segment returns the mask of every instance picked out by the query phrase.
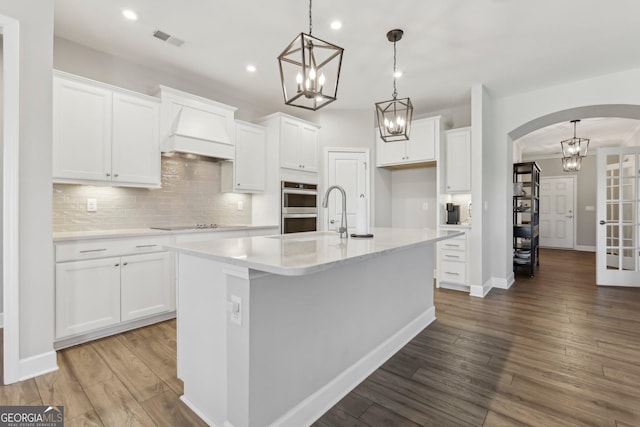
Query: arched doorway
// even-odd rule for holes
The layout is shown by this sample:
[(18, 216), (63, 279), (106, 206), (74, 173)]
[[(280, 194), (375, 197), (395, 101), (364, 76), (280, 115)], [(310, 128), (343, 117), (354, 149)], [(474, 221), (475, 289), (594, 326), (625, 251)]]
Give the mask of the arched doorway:
[[(611, 105), (596, 105), (573, 108), (552, 113), (545, 115), (530, 121), (512, 130), (508, 135), (511, 141), (517, 140), (523, 136), (559, 122), (567, 122), (574, 119), (609, 118), (614, 118), (631, 119), (635, 122), (640, 120), (640, 105), (616, 104)], [(598, 229), (599, 236), (598, 241), (598, 260), (599, 270), (601, 265), (606, 265), (601, 261), (608, 256), (605, 248), (605, 237), (600, 232), (603, 230)], [(601, 220), (605, 217), (604, 213), (605, 198), (599, 189), (597, 212), (598, 210), (597, 219)], [(603, 228), (595, 224), (595, 214), (593, 224), (589, 224), (595, 233), (595, 227)], [(595, 158), (594, 160), (594, 170), (590, 172), (595, 174)], [(636, 238), (634, 237), (634, 244), (637, 248)], [(595, 188), (592, 189), (593, 193), (595, 197)], [(605, 180), (601, 176), (598, 180)], [(606, 185), (600, 182), (598, 185)], [(594, 187), (595, 187), (595, 176), (594, 178)], [(636, 282), (634, 278), (631, 282)], [(618, 284), (623, 285), (623, 281)], [(602, 220), (599, 224), (603, 224)], [(599, 276), (603, 275), (599, 272)]]

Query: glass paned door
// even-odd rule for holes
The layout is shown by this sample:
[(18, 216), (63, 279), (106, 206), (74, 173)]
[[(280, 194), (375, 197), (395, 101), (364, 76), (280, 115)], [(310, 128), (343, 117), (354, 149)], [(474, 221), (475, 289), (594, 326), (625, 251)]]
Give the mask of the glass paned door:
[(598, 205), (597, 260), (597, 285), (628, 286), (640, 286), (640, 147), (603, 148), (598, 151), (598, 194), (597, 201)]

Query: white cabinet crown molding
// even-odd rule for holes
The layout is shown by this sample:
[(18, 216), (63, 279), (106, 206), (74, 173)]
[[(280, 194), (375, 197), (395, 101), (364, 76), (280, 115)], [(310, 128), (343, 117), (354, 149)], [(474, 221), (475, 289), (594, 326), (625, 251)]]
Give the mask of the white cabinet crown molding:
[(127, 94), (159, 104), (161, 103), (161, 99), (159, 97), (138, 92), (88, 78), (85, 77), (54, 69), (53, 72), (53, 76), (81, 83), (88, 84), (92, 86), (99, 87), (112, 91)]

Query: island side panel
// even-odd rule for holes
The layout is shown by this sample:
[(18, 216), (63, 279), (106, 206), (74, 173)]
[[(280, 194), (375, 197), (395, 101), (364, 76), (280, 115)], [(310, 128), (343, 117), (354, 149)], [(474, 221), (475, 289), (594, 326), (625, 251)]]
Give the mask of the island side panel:
[[(358, 262), (340, 265), (322, 272), (303, 276), (264, 275), (250, 280), (250, 320), (240, 328), (249, 328), (249, 400), (247, 416), (237, 425), (230, 416), (230, 424), (236, 427), (276, 425), (297, 426), (310, 424), (411, 339), (435, 318), (433, 299), (433, 242), (386, 254)], [(243, 286), (238, 278), (229, 278), (230, 288)], [(241, 351), (228, 353), (228, 357), (248, 356)], [(227, 334), (241, 333), (231, 323)], [(228, 399), (235, 399), (231, 392)]]
[(177, 340), (179, 349), (178, 362), (180, 377), (184, 382), (184, 395), (180, 398), (210, 425), (222, 426), (227, 416), (226, 388), (227, 384), (227, 360), (226, 337), (227, 330), (226, 295), (226, 275), (224, 271), (224, 264), (179, 252), (177, 262), (178, 273), (177, 316)]

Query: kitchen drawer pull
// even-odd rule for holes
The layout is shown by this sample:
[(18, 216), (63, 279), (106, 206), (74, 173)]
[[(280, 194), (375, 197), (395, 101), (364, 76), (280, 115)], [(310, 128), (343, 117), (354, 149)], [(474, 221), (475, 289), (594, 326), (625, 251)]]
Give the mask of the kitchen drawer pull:
[(446, 274), (457, 275), (459, 276), (460, 274), (461, 273), (453, 272), (446, 272)]
[(158, 245), (156, 244), (148, 244), (146, 245), (136, 245), (137, 248), (145, 248), (154, 247)]
[(461, 257), (457, 255), (453, 255), (445, 254), (445, 257), (454, 258), (459, 258)]
[(452, 244), (446, 243), (445, 246), (454, 247), (460, 247), (460, 245), (456, 244)]
[(101, 249), (95, 249), (85, 250), (81, 250), (80, 253), (85, 253), (100, 252), (108, 250), (105, 248)]

